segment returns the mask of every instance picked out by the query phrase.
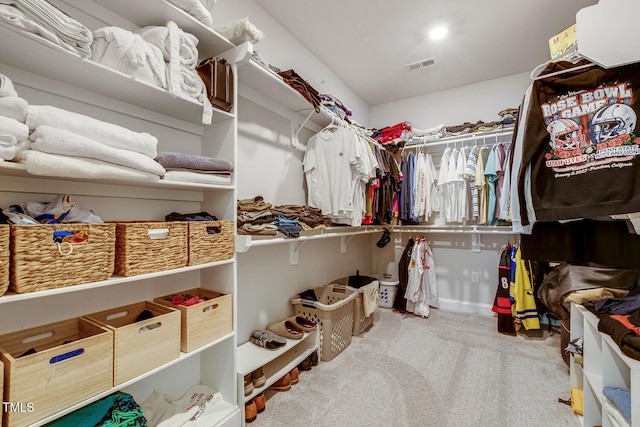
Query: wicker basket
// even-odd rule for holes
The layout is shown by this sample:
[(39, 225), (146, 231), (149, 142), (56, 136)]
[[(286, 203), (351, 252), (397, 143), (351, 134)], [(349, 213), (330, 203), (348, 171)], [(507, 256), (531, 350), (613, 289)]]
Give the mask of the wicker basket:
[[(234, 232), (233, 221), (192, 221), (188, 223), (188, 265), (195, 265), (208, 263), (225, 260), (232, 258), (234, 249)], [(209, 231), (214, 228), (219, 229), (219, 233), (209, 234)]]
[(187, 238), (188, 224), (184, 222), (150, 222), (116, 222), (116, 229), (115, 274), (125, 276), (131, 276), (185, 267), (188, 259), (188, 242)]
[(317, 324), (320, 329), (320, 340), (321, 360), (325, 362), (329, 361), (342, 352), (351, 343), (353, 327), (353, 318), (354, 300), (359, 295), (346, 287), (331, 284), (313, 289), (318, 301), (312, 301), (295, 297), (291, 299), (296, 315), (301, 316)]
[[(113, 274), (115, 241), (115, 224), (57, 224), (55, 225), (10, 225), (11, 237), (10, 241), (11, 253), (10, 282), (11, 289), (19, 293), (36, 291), (105, 280)], [(77, 234), (86, 233), (87, 237), (84, 242), (76, 244), (57, 244), (54, 240), (55, 231), (70, 231)]]
[(0, 225), (0, 295), (3, 295), (7, 290), (9, 286), (9, 276), (10, 254), (10, 229), (9, 225)]

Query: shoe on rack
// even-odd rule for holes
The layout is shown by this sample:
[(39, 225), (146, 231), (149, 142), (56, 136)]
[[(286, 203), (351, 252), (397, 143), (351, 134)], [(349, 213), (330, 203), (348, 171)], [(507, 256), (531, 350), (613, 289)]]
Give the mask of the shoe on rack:
[(290, 390), (291, 386), (291, 377), (289, 373), (287, 373), (281, 378), (270, 386), (269, 388), (270, 390), (279, 391), (286, 391)]
[(246, 396), (250, 394), (254, 391), (254, 385), (253, 383), (250, 375), (245, 375), (244, 378), (244, 395)]
[(305, 332), (310, 332), (314, 331), (317, 327), (315, 323), (301, 316), (294, 316), (288, 319), (288, 320), (294, 323), (301, 329)]
[(315, 350), (310, 356), (310, 361), (312, 366), (317, 366), (319, 363), (318, 354)]
[(261, 413), (265, 410), (266, 402), (265, 397), (263, 392), (254, 397), (257, 413)]
[(251, 400), (245, 403), (245, 419), (247, 423), (253, 422), (257, 417), (257, 409), (256, 404), (254, 399), (251, 399)]
[(299, 369), (296, 367), (295, 366), (289, 373), (291, 380), (291, 384), (294, 385), (298, 383), (299, 381)]
[(258, 369), (252, 372), (251, 375), (251, 380), (255, 388), (261, 387), (265, 384), (266, 380), (266, 377), (264, 373), (262, 368), (258, 368)]
[(303, 361), (299, 363), (297, 367), (299, 371), (307, 371), (311, 370), (312, 367), (310, 357), (308, 357), (303, 360)]
[(268, 330), (282, 337), (289, 339), (293, 339), (297, 340), (301, 339), (304, 335), (303, 330), (290, 320), (286, 319), (277, 323), (272, 324), (267, 327)]
[(270, 331), (264, 330), (258, 330), (252, 332), (250, 339), (251, 342), (259, 346), (269, 349), (274, 350), (283, 347), (287, 342), (285, 338), (274, 333)]

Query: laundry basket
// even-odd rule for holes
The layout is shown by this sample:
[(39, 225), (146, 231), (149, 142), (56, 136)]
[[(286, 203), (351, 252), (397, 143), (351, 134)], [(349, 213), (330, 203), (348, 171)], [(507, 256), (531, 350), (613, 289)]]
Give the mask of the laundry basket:
[(374, 320), (374, 316), (372, 312), (368, 317), (365, 315), (364, 300), (364, 292), (362, 287), (377, 279), (374, 277), (357, 275), (345, 277), (333, 281), (330, 283), (345, 287), (358, 295), (356, 296), (354, 301), (353, 318), (353, 324), (352, 335), (356, 336), (360, 335), (373, 326)]
[(317, 324), (320, 330), (320, 346), (321, 360), (326, 363), (342, 352), (351, 342), (353, 327), (353, 318), (354, 302), (358, 294), (347, 287), (334, 284), (313, 288), (317, 301), (303, 299), (299, 295), (291, 299), (296, 315), (301, 316)]
[(379, 281), (379, 307), (388, 309), (393, 308), (393, 304), (397, 293), (399, 285), (399, 281)]

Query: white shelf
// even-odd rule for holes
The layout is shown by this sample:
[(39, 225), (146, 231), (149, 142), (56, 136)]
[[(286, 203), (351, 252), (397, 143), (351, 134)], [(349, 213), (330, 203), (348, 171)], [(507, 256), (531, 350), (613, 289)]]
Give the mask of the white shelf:
[(604, 397), (602, 392), (603, 388), (603, 377), (600, 375), (594, 373), (590, 373), (585, 371), (584, 374), (585, 383), (587, 383), (595, 394), (601, 405), (603, 403)]
[(19, 301), (49, 297), (53, 295), (63, 294), (71, 292), (79, 292), (92, 289), (139, 281), (147, 279), (162, 277), (192, 271), (206, 269), (229, 264), (233, 264), (235, 260), (231, 259), (210, 263), (184, 267), (183, 268), (168, 270), (145, 274), (127, 277), (115, 276), (103, 281), (74, 285), (39, 291), (23, 293), (16, 293), (10, 290), (0, 297), (0, 304), (7, 304)]

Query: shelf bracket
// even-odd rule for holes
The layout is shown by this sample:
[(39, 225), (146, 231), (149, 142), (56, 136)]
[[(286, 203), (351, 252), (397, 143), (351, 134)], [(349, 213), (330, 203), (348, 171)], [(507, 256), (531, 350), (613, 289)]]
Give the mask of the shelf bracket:
[(248, 252), (251, 247), (251, 243), (252, 241), (251, 236), (247, 235), (236, 235), (235, 238), (235, 252), (241, 253), (245, 253)]
[(229, 62), (236, 65), (241, 65), (245, 64), (249, 62), (252, 56), (253, 52), (253, 44), (249, 42), (243, 42), (243, 43), (220, 54), (219, 56), (225, 58)]
[(342, 254), (346, 254), (348, 249), (347, 246), (348, 242), (355, 236), (351, 235), (349, 236), (341, 236), (341, 240), (340, 244), (341, 252)]
[(303, 242), (302, 243), (298, 242), (291, 242), (290, 245), (290, 265), (298, 265), (299, 261), (299, 251), (302, 246)]
[(315, 112), (316, 111), (312, 110), (311, 111), (301, 124), (298, 125), (297, 121), (292, 118), (290, 124), (291, 122), (291, 128), (290, 147), (303, 151), (305, 151), (304, 147), (302, 147), (299, 141), (298, 137), (300, 132), (305, 126)]
[(481, 252), (482, 245), (481, 238), (481, 232), (480, 234), (475, 226), (471, 234), (471, 246), (472, 252), (479, 253)]

